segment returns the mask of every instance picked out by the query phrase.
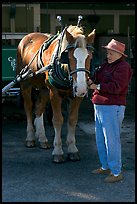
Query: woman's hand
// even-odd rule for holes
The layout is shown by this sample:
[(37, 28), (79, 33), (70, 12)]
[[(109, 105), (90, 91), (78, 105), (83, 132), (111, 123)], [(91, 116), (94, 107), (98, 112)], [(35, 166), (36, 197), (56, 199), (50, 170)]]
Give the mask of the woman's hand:
[(97, 89), (98, 85), (96, 84), (94, 84), (94, 83), (89, 77), (87, 81), (88, 87), (89, 89), (93, 89), (93, 90)]
[(90, 85), (94, 83), (93, 82), (88, 76), (87, 83), (89, 87)]
[(89, 89), (93, 89), (93, 90), (97, 89), (97, 85), (93, 83), (89, 86)]

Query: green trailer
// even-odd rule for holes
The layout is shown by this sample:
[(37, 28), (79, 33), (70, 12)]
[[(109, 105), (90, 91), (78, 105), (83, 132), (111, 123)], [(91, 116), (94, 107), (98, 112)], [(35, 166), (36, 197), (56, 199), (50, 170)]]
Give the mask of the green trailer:
[[(6, 86), (7, 84), (15, 79), (16, 75), (16, 53), (17, 49), (16, 47), (8, 46), (3, 46), (2, 49), (2, 87)], [(18, 96), (20, 94), (20, 90), (19, 85), (18, 83), (15, 87), (11, 88), (5, 93), (4, 92), (3, 98), (4, 98), (8, 96)]]
[(4, 82), (8, 82), (14, 79), (16, 75), (16, 52), (17, 48), (13, 47), (15, 48), (9, 47), (6, 47), (2, 48), (2, 81)]

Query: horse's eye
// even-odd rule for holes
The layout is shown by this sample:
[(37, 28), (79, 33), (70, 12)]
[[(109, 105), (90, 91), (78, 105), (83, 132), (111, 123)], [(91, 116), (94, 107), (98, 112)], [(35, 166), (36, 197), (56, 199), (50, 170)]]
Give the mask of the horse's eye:
[(94, 47), (91, 45), (87, 45), (87, 50), (91, 52), (92, 54), (94, 51)]
[(93, 56), (92, 53), (92, 52), (88, 52), (88, 55), (91, 60)]

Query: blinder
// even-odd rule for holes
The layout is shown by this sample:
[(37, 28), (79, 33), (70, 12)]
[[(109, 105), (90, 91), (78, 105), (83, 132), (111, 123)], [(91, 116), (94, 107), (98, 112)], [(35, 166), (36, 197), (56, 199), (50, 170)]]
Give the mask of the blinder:
[(61, 55), (60, 59), (60, 63), (65, 64), (69, 64), (68, 55), (68, 50), (66, 50), (62, 52)]
[[(68, 50), (72, 48), (76, 48), (76, 45), (74, 44), (69, 44), (66, 48), (61, 54), (60, 61), (59, 59), (60, 63), (65, 64), (69, 64), (68, 54)], [(93, 53), (95, 49), (92, 45), (87, 45), (87, 47), (86, 45), (87, 49), (92, 51)]]
[(72, 48), (75, 48), (75, 44), (68, 44), (68, 45), (65, 50), (61, 53), (60, 62), (60, 63), (65, 64), (69, 64), (68, 55), (68, 50)]

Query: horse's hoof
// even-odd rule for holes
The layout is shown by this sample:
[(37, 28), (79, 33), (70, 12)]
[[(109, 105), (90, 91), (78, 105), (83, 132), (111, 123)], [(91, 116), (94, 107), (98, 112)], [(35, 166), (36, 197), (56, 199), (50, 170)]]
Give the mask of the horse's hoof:
[(32, 148), (36, 146), (35, 141), (36, 140), (31, 140), (33, 141), (26, 141), (26, 142), (25, 146), (29, 148)]
[(67, 159), (71, 161), (79, 161), (80, 159), (80, 157), (79, 152), (74, 152), (76, 153), (68, 153)]
[(50, 146), (48, 142), (40, 142), (39, 145), (40, 148), (45, 149), (50, 149), (51, 146)]
[(53, 155), (53, 157), (52, 161), (55, 163), (64, 163), (65, 159), (64, 160), (64, 155)]

